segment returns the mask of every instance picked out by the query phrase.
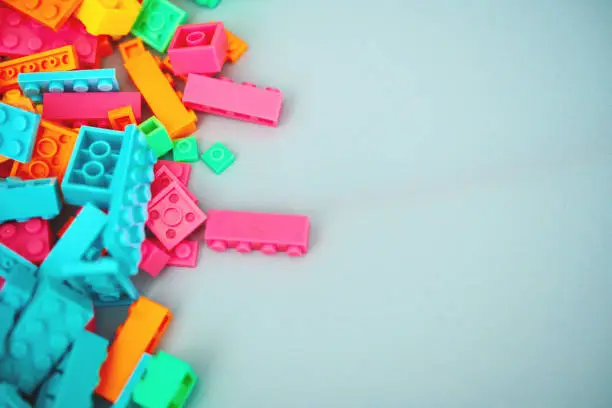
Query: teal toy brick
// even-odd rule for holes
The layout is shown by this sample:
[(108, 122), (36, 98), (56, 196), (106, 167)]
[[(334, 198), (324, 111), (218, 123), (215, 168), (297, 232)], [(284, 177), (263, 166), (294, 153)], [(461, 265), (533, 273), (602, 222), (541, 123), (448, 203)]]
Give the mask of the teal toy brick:
[(25, 221), (32, 218), (40, 217), (45, 219), (49, 219), (58, 215), (62, 207), (62, 203), (59, 186), (58, 182), (56, 178), (52, 178), (29, 180), (22, 180), (16, 177), (9, 177), (5, 179), (0, 178), (0, 222), (11, 221), (9, 220)]
[(116, 402), (110, 408), (130, 408), (134, 406), (132, 402), (132, 395), (133, 391), (136, 386), (140, 381), (148, 365), (148, 363), (151, 358), (151, 354), (144, 353), (141, 358), (137, 366), (134, 370)]
[(4, 357), (7, 351), (6, 346), (8, 337), (15, 323), (16, 318), (17, 314), (12, 308), (4, 304), (0, 303), (0, 360)]
[(110, 203), (111, 191), (111, 183), (115, 174), (115, 168), (122, 148), (123, 132), (87, 126), (82, 126), (81, 128), (62, 182), (62, 190), (66, 204), (82, 206), (90, 202), (103, 209), (107, 209)]
[(108, 341), (96, 334), (83, 330), (75, 340), (72, 346), (52, 374), (41, 387), (38, 393), (35, 408), (93, 408), (93, 392), (99, 381), (99, 370), (107, 355)]
[(225, 146), (221, 143), (217, 142), (202, 154), (201, 158), (204, 163), (216, 174), (220, 174), (228, 168), (236, 159), (234, 154)]
[(30, 404), (27, 403), (20, 395), (16, 387), (13, 385), (6, 383), (0, 383), (0, 407), (5, 408), (31, 408)]
[(40, 121), (40, 115), (17, 108), (0, 102), (0, 155), (2, 155), (23, 163), (30, 161), (37, 132)]
[(0, 276), (5, 277), (11, 274), (30, 274), (34, 275), (37, 269), (37, 267), (17, 253), (4, 245), (0, 243)]
[(221, 1), (222, 0), (195, 0), (195, 3), (198, 5), (204, 6), (210, 8), (214, 8), (218, 6)]
[(149, 145), (157, 157), (160, 157), (169, 152), (173, 147), (173, 143), (166, 129), (160, 121), (154, 116), (141, 123), (138, 127), (144, 134)]
[(173, 153), (173, 157), (174, 161), (183, 162), (193, 162), (198, 161), (199, 152), (198, 150), (197, 139), (193, 136), (182, 138), (174, 141)]
[(18, 83), (25, 96), (37, 98), (41, 97), (42, 93), (49, 92), (53, 93), (62, 92), (107, 92), (119, 90), (119, 84), (116, 77), (116, 70), (109, 68), (105, 69), (82, 70), (58, 72), (44, 72), (22, 73), (18, 75)]
[(124, 138), (124, 145), (117, 166), (117, 170), (112, 185), (113, 194), (109, 208), (108, 223), (103, 235), (104, 246), (113, 257), (123, 264), (125, 272), (129, 275), (137, 274), (141, 256), (141, 245), (145, 238), (145, 226), (148, 216), (148, 204), (151, 198), (150, 186), (154, 178), (153, 167), (157, 160), (156, 156), (149, 146), (143, 133), (134, 124), (126, 127)]
[(32, 394), (48, 375), (92, 317), (93, 311), (91, 301), (84, 295), (78, 293), (59, 282), (54, 282), (47, 279), (41, 279), (31, 300), (22, 313), (8, 339), (8, 352), (4, 359), (0, 360), (0, 381), (5, 381), (15, 385), (22, 392), (28, 395)]
[(187, 20), (187, 13), (183, 10), (167, 0), (144, 0), (139, 16), (132, 27), (131, 32), (134, 36), (140, 37), (145, 43), (161, 53), (165, 52), (177, 28)]
[[(18, 274), (11, 274), (7, 276), (3, 276), (4, 281), (4, 285), (0, 293), (0, 305), (6, 306), (8, 308), (13, 312), (13, 318), (17, 318), (31, 300), (36, 286), (36, 279), (34, 275), (29, 273), (22, 273)], [(11, 325), (12, 328), (16, 321), (14, 320)]]

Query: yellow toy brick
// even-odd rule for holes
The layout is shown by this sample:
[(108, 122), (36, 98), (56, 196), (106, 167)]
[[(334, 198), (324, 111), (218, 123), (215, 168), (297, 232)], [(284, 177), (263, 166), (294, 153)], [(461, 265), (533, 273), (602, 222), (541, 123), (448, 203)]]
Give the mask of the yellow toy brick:
[(129, 33), (140, 12), (141, 4), (136, 0), (83, 0), (82, 4), (76, 15), (79, 20), (85, 25), (86, 29), (90, 34), (95, 35), (123, 36)]

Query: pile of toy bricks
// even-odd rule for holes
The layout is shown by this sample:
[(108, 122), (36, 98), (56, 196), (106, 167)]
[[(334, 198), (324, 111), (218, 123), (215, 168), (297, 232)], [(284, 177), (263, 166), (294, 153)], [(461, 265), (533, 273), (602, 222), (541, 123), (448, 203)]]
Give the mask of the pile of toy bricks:
[[(221, 143), (213, 143), (201, 154), (196, 137), (196, 111), (269, 126), (277, 126), (284, 97), (275, 89), (234, 82), (220, 75), (225, 63), (234, 63), (247, 51), (247, 44), (219, 22), (187, 23), (187, 13), (167, 0), (0, 0), (0, 255), (0, 407), (75, 408), (92, 407), (95, 399), (105, 400), (114, 407), (175, 408), (184, 406), (198, 378), (189, 363), (156, 348), (173, 316), (167, 308), (139, 294), (131, 279), (142, 270), (155, 278), (167, 266), (196, 267), (201, 241), (213, 250), (260, 251), (267, 254), (282, 252), (298, 257), (308, 251), (309, 218), (301, 215), (214, 210), (203, 211), (188, 185), (192, 169), (199, 161), (219, 175), (234, 163), (235, 155)], [(116, 306), (129, 306), (128, 316), (110, 341), (96, 333), (95, 310)], [(119, 49), (124, 67), (138, 92), (121, 92), (115, 69), (100, 69), (103, 58)], [(199, 4), (213, 8), (220, 0), (195, 0)], [(142, 104), (143, 99), (153, 115), (146, 117)]]

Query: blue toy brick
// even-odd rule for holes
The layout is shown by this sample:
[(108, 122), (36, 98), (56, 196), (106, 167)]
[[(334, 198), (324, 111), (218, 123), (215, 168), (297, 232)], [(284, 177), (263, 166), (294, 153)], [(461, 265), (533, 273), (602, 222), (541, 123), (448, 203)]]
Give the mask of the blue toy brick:
[(58, 215), (62, 207), (62, 203), (59, 186), (56, 178), (51, 178), (31, 180), (24, 181), (16, 177), (9, 177), (5, 179), (0, 178), (0, 223), (11, 220), (24, 221), (33, 218), (40, 217), (45, 219), (49, 219)]
[(122, 269), (129, 275), (137, 274), (141, 256), (141, 245), (145, 238), (145, 226), (148, 216), (148, 203), (151, 198), (150, 185), (154, 178), (153, 167), (157, 160), (156, 155), (150, 147), (144, 134), (134, 124), (125, 128), (124, 143), (116, 168), (115, 176), (112, 185), (112, 196), (109, 209), (109, 220), (103, 236), (104, 246), (112, 256), (126, 266)]
[(183, 24), (187, 18), (187, 13), (183, 10), (167, 0), (144, 0), (141, 10), (137, 19), (132, 27), (131, 32), (134, 36), (140, 37), (144, 42), (159, 52), (164, 53), (166, 50), (178, 26)]
[(30, 301), (33, 295), (36, 285), (36, 279), (34, 275), (29, 273), (15, 273), (2, 277), (4, 280), (3, 288), (0, 292), (0, 305), (3, 305), (11, 309), (14, 313), (14, 318), (17, 318)]
[(134, 405), (131, 402), (131, 398), (133, 390), (140, 381), (145, 371), (149, 361), (151, 358), (151, 354), (144, 353), (139, 361), (138, 365), (134, 370), (116, 402), (110, 408), (129, 408)]
[(78, 293), (59, 282), (54, 282), (47, 279), (41, 279), (32, 299), (22, 313), (9, 337), (7, 355), (0, 362), (0, 381), (6, 381), (14, 385), (22, 392), (28, 395), (32, 394), (35, 390), (50, 373), (53, 368), (93, 316), (93, 310), (91, 302), (86, 296)]
[(18, 390), (14, 385), (6, 383), (0, 383), (0, 407), (5, 408), (31, 408), (30, 404), (27, 403), (19, 394)]
[(87, 408), (93, 406), (92, 394), (99, 381), (99, 370), (107, 355), (108, 341), (96, 334), (83, 330), (75, 340), (71, 348), (54, 371), (51, 377), (43, 384), (38, 393), (35, 408)]
[(105, 69), (82, 70), (58, 72), (44, 72), (24, 73), (18, 74), (18, 83), (25, 96), (31, 97), (41, 97), (42, 94), (48, 92), (54, 93), (67, 92), (110, 92), (119, 90), (119, 84), (116, 77), (116, 70), (109, 68)]
[(17, 314), (10, 306), (0, 303), (0, 360), (4, 357), (7, 351), (6, 346), (8, 337), (14, 325)]
[(23, 274), (25, 273), (34, 274), (38, 268), (20, 255), (4, 245), (0, 243), (0, 276), (5, 277), (10, 274)]
[(40, 115), (17, 108), (0, 102), (0, 155), (2, 155), (23, 163), (30, 161), (40, 121)]
[(107, 224), (108, 216), (92, 204), (86, 204), (81, 210), (62, 237), (54, 246), (44, 261), (39, 268), (39, 276), (43, 277), (58, 278), (62, 265), (74, 261), (78, 261), (84, 259), (92, 260), (100, 256), (101, 246), (100, 248), (99, 238)]
[(93, 203), (103, 209), (107, 209), (109, 205), (111, 196), (111, 183), (115, 174), (115, 170), (122, 146), (124, 132), (86, 126), (82, 126), (76, 141), (62, 184), (62, 190), (66, 204), (82, 206), (89, 202)]

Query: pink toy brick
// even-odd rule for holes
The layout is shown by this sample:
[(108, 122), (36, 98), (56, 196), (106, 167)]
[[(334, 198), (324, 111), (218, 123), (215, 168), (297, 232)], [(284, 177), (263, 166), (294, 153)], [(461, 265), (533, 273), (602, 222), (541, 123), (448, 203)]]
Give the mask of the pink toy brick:
[(168, 263), (170, 256), (161, 248), (157, 245), (153, 239), (148, 238), (143, 241), (141, 248), (141, 260), (139, 266), (139, 268), (146, 272), (151, 276), (156, 277)]
[(71, 18), (56, 32), (33, 19), (6, 6), (0, 4), (0, 56), (13, 57), (21, 57), (57, 48), (66, 45), (74, 45), (82, 67), (90, 67), (94, 66), (98, 57), (98, 39), (86, 31), (82, 23), (75, 18)]
[(180, 266), (184, 267), (195, 268), (197, 264), (199, 253), (199, 242), (195, 240), (185, 240), (177, 245), (170, 253), (170, 259), (167, 265), (170, 266)]
[(168, 48), (168, 56), (174, 72), (177, 75), (182, 75), (190, 73), (205, 74), (214, 74), (220, 72), (225, 61), (228, 47), (228, 41), (225, 29), (222, 22), (205, 23), (191, 24), (179, 26), (174, 35)]
[(183, 98), (185, 105), (195, 110), (227, 117), (244, 121), (276, 127), (278, 123), (284, 95), (278, 90), (273, 88), (259, 88), (249, 83), (236, 83), (225, 77), (214, 78), (201, 75), (189, 74), (184, 91)]
[(108, 111), (118, 108), (127, 106), (131, 106), (137, 121), (140, 122), (141, 118), (141, 104), (142, 98), (140, 92), (90, 92), (88, 93), (47, 93), (43, 94), (43, 111), (42, 115), (44, 119), (59, 122), (69, 127), (77, 127), (81, 125), (90, 125), (109, 128), (108, 115)]
[(190, 178), (191, 170), (191, 164), (184, 162), (178, 162), (163, 160), (158, 160), (154, 166), (154, 171), (156, 171), (162, 166), (166, 166), (178, 179), (183, 185), (187, 187)]
[(157, 194), (149, 203), (149, 217), (146, 224), (149, 229), (159, 240), (166, 250), (170, 251), (197, 228), (204, 223), (206, 219), (206, 215), (189, 197), (182, 186), (175, 183), (171, 183)]
[(24, 222), (8, 222), (0, 225), (0, 242), (34, 264), (41, 264), (51, 250), (52, 244), (52, 233), (48, 221), (39, 218), (35, 218)]
[(194, 203), (197, 203), (198, 201), (197, 197), (190, 192), (184, 184), (180, 182), (178, 178), (169, 170), (167, 166), (161, 165), (155, 169), (154, 180), (151, 185), (151, 194), (153, 198), (162, 190), (171, 183), (176, 182), (177, 185), (182, 187), (187, 194)]
[(308, 252), (309, 220), (308, 216), (298, 215), (262, 213), (215, 210), (210, 210), (204, 235), (206, 244), (213, 250), (221, 252), (233, 247), (239, 252), (245, 253), (254, 250), (259, 250), (266, 254), (274, 254), (278, 252), (286, 252), (291, 256), (300, 256)]

